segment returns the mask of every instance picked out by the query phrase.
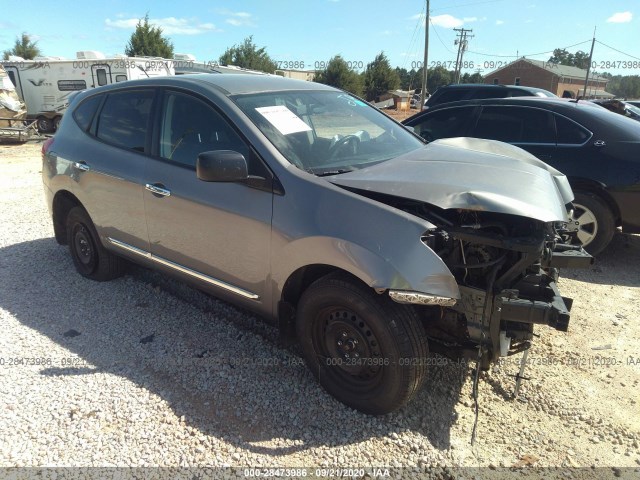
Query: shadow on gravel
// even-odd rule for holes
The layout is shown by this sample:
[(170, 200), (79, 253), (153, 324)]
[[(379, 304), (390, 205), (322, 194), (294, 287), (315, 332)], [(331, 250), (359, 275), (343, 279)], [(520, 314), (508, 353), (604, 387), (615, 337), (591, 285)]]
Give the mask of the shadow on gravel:
[(437, 449), (447, 449), (450, 444), (450, 430), (456, 419), (455, 406), (459, 402), (461, 388), (471, 369), (464, 363), (440, 362), (431, 368), (425, 387), (408, 407), (384, 417), (371, 417), (349, 409), (332, 398), (318, 385), (293, 348), (279, 347), (277, 330), (256, 317), (155, 272), (132, 266), (130, 274), (113, 282), (101, 283), (86, 280), (75, 272), (67, 249), (57, 245), (51, 237), (0, 248), (0, 305), (24, 325), (44, 335), (70, 352), (68, 356), (76, 359), (55, 359), (40, 371), (42, 375), (70, 378), (104, 372), (124, 377), (166, 401), (178, 417), (204, 434), (220, 438), (251, 452), (280, 456), (315, 447), (354, 444), (367, 440), (391, 436), (407, 431), (423, 434)]
[(606, 285), (614, 285), (636, 287), (640, 286), (640, 235), (635, 235), (616, 233), (610, 244), (601, 254), (597, 256), (594, 265), (587, 269), (565, 269), (561, 270), (561, 276), (589, 283), (594, 283)]

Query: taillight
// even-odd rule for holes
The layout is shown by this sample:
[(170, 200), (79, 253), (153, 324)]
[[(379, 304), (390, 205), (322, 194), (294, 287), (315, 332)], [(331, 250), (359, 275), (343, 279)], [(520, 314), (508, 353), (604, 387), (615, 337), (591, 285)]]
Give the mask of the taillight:
[(43, 157), (45, 156), (47, 152), (53, 144), (54, 140), (54, 137), (50, 137), (43, 143), (41, 151)]

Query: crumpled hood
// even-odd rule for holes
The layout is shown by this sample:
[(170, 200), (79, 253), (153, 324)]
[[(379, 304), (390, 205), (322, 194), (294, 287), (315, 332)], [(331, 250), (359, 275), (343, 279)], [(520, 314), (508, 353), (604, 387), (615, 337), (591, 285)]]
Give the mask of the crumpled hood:
[(331, 182), (347, 188), (380, 193), (425, 202), (444, 209), (460, 209), (512, 214), (536, 219), (544, 222), (567, 221), (565, 205), (573, 200), (573, 194), (565, 175), (520, 148), (498, 141), (461, 137), (434, 141), (422, 148), (391, 160), (363, 169), (326, 178)]

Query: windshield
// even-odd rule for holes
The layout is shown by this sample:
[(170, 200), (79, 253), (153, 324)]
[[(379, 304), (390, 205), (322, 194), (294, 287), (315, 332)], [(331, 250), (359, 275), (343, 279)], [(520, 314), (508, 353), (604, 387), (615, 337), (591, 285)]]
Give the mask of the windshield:
[(347, 172), (396, 157), (422, 147), (423, 143), (406, 129), (366, 103), (346, 93), (335, 91), (284, 91), (234, 96), (233, 100), (290, 162), (302, 169), (318, 175), (327, 175)]
[(625, 109), (632, 114), (633, 117), (636, 118), (640, 117), (640, 108), (637, 107), (629, 103), (625, 103)]

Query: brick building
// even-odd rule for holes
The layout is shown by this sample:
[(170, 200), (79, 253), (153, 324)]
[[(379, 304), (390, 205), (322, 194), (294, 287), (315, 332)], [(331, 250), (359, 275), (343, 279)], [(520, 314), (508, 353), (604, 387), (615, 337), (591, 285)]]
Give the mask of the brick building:
[[(587, 71), (576, 67), (529, 59), (523, 57), (511, 63), (484, 76), (484, 84), (522, 85), (545, 89), (559, 96), (570, 96), (575, 99), (583, 94)], [(586, 98), (612, 98), (613, 95), (605, 91), (608, 79), (599, 75), (591, 73), (586, 94)]]

